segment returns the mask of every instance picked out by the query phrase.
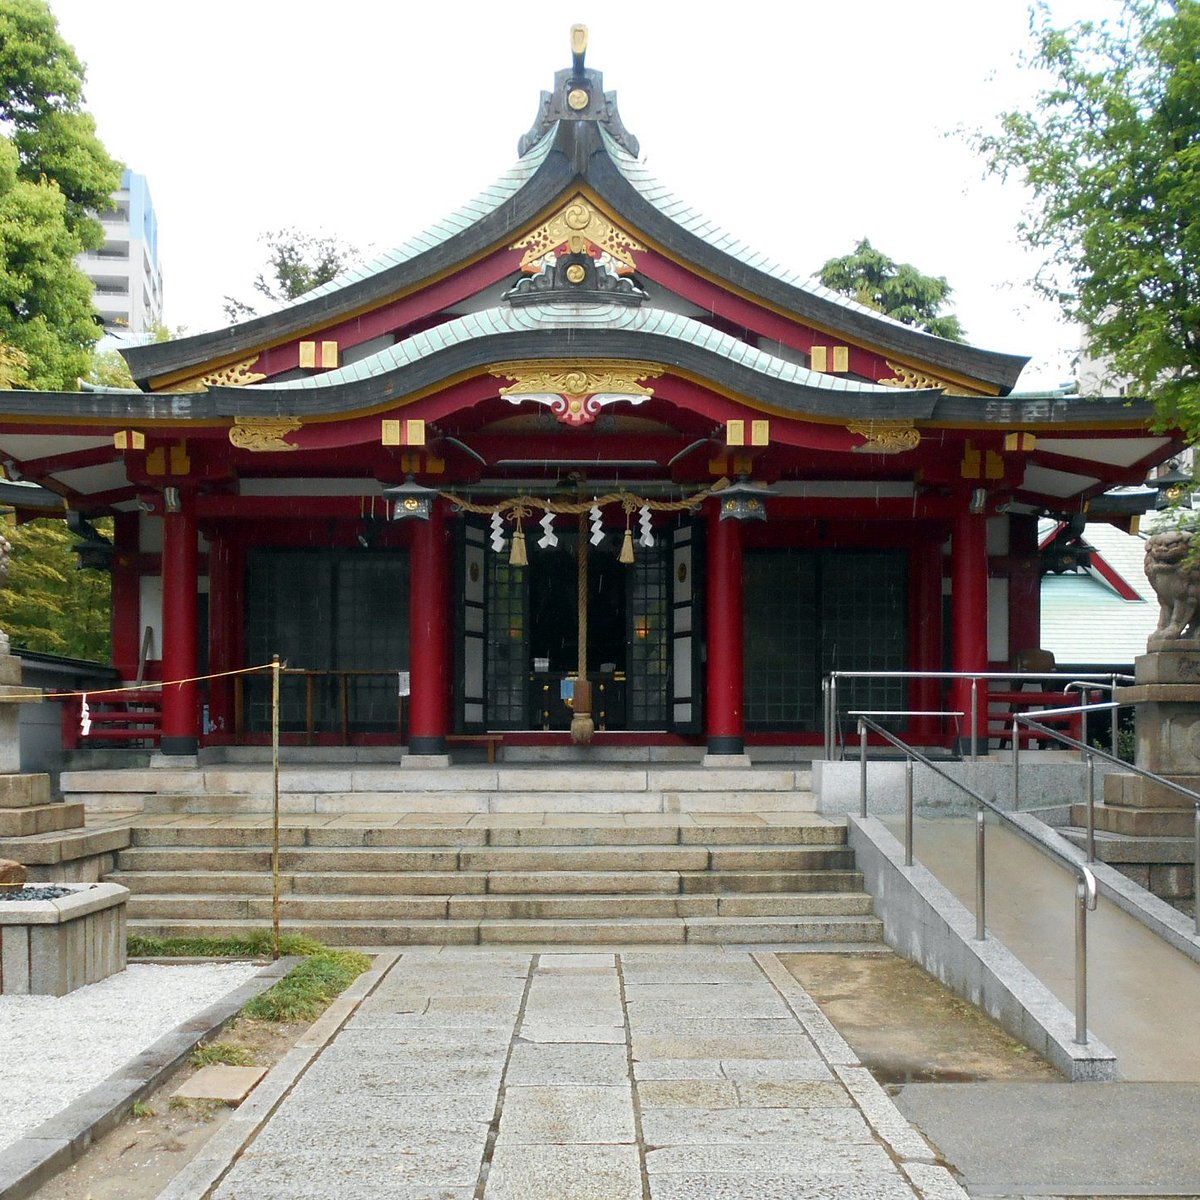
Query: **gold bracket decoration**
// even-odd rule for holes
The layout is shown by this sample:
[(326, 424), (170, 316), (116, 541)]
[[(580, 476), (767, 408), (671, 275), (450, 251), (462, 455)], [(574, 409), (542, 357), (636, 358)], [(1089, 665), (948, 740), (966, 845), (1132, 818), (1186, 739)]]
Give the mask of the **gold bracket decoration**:
[(916, 449), (921, 441), (920, 431), (913, 426), (911, 421), (873, 421), (846, 425), (848, 432), (863, 437), (864, 443), (854, 448), (854, 452), (878, 454), (898, 454)]
[(878, 383), (885, 386), (908, 389), (945, 389), (949, 386), (946, 381), (929, 374), (886, 360), (886, 364), (894, 373), (894, 377), (879, 379)]
[(546, 255), (565, 247), (573, 254), (587, 253), (590, 248), (612, 256), (618, 274), (627, 274), (636, 270), (635, 252), (646, 251), (645, 247), (615, 225), (582, 195), (578, 194), (543, 224), (508, 248), (525, 250), (519, 269), (527, 273), (537, 273)]
[(286, 436), (302, 427), (302, 421), (294, 417), (234, 417), (234, 424), (228, 431), (229, 442), (236, 448), (256, 453), (290, 451), (298, 450), (297, 446), (284, 440)]
[(653, 395), (653, 389), (637, 381), (661, 376), (667, 368), (662, 364), (635, 361), (618, 363), (594, 361), (530, 360), (492, 366), (487, 369), (492, 376), (514, 380), (511, 386), (499, 388), (499, 395), (515, 405), (527, 400), (547, 405), (560, 422), (576, 427), (593, 423), (604, 406), (623, 400), (636, 405)]
[(213, 386), (241, 387), (259, 382), (268, 377), (263, 373), (254, 372), (249, 369), (258, 361), (259, 355), (224, 367), (197, 377), (177, 383), (163, 390), (168, 393), (190, 393), (204, 391)]

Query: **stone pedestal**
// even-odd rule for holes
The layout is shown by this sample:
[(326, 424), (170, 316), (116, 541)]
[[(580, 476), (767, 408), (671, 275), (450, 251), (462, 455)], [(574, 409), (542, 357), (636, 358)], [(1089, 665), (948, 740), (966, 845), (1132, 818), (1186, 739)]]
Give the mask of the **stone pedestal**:
[[(1115, 699), (1136, 705), (1136, 738), (1135, 761), (1138, 766), (1200, 792), (1200, 647), (1152, 651), (1135, 659), (1135, 686), (1117, 689)], [(1097, 825), (1112, 832), (1161, 836), (1186, 836), (1191, 833), (1195, 809), (1185, 798), (1153, 782), (1128, 774), (1115, 773), (1104, 779), (1104, 804), (1129, 811), (1104, 815), (1103, 826), (1097, 812)]]
[[(35, 699), (41, 695), (39, 689), (20, 686), (21, 661), (10, 653), (7, 635), (0, 632), (0, 839), (25, 837), (80, 828), (84, 825), (84, 807), (80, 804), (55, 803), (52, 799), (49, 776), (45, 774), (20, 774), (19, 706), (10, 697)], [(19, 860), (21, 855), (10, 848), (6, 851)]]

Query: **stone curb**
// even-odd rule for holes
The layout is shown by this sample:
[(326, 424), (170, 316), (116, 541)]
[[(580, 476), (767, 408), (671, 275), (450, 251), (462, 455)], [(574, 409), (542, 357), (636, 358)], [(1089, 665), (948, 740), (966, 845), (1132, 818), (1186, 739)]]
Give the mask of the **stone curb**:
[(928, 1200), (967, 1200), (967, 1193), (958, 1185), (950, 1171), (937, 1163), (937, 1153), (899, 1110), (892, 1099), (866, 1068), (862, 1066), (853, 1050), (837, 1031), (816, 1003), (772, 953), (756, 952), (751, 957), (778, 990), (804, 1030), (859, 1109), (873, 1132), (884, 1144), (903, 1172)]
[[(358, 978), (297, 1041), (294, 1046), (269, 1072), (225, 1123), (159, 1194), (156, 1200), (203, 1200), (228, 1170), (244, 1148), (256, 1135), (294, 1085), (358, 1007), (372, 992), (401, 956), (401, 950), (376, 953), (374, 966)], [(8, 1199), (0, 1192), (0, 1200)]]
[(22, 1200), (81, 1156), (91, 1143), (120, 1123), (134, 1102), (151, 1093), (179, 1066), (198, 1043), (213, 1036), (251, 1000), (269, 988), (302, 960), (297, 957), (287, 957), (263, 967), (252, 979), (162, 1037), (99, 1084), (0, 1153), (0, 1200)]

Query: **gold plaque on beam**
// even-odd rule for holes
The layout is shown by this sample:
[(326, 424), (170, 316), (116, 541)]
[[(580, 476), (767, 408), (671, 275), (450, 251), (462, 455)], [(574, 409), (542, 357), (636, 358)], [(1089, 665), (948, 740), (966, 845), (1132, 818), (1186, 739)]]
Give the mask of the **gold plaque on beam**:
[(396, 419), (386, 419), (381, 422), (381, 444), (385, 446), (424, 446), (426, 442), (426, 422), (421, 419), (400, 420)]
[(758, 419), (751, 422), (751, 434), (750, 445), (756, 447), (767, 446), (769, 442), (770, 421), (763, 419)]
[(739, 447), (746, 445), (745, 421), (739, 419), (726, 421), (726, 445)]
[(827, 347), (813, 345), (810, 350), (810, 369), (815, 372), (823, 373), (827, 371), (828, 367), (828, 351)]
[(122, 430), (113, 434), (114, 448), (120, 450), (145, 450), (145, 435), (141, 431), (133, 430)]
[(833, 373), (846, 373), (849, 368), (849, 348), (846, 346), (835, 346), (833, 349), (833, 365), (832, 369)]
[(320, 360), (321, 368), (334, 368), (338, 367), (339, 350), (337, 341), (321, 341)]
[(316, 367), (316, 343), (313, 341), (300, 341), (298, 348), (298, 364), (300, 368), (312, 369)]

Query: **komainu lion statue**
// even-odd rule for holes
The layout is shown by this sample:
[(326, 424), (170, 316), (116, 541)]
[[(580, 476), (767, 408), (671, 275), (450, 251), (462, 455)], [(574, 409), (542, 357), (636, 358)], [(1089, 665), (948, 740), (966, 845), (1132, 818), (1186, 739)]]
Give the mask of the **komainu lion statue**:
[(1200, 561), (1191, 556), (1193, 533), (1177, 530), (1153, 534), (1147, 541), (1144, 565), (1145, 573), (1155, 592), (1160, 604), (1159, 626), (1148, 638), (1148, 650), (1167, 648), (1172, 642), (1200, 643)]

